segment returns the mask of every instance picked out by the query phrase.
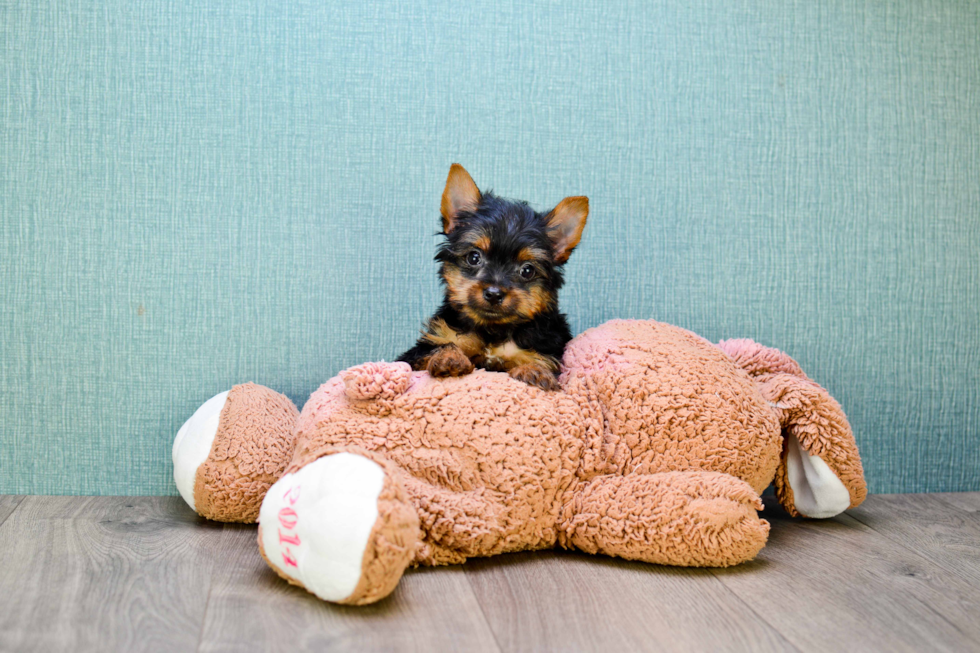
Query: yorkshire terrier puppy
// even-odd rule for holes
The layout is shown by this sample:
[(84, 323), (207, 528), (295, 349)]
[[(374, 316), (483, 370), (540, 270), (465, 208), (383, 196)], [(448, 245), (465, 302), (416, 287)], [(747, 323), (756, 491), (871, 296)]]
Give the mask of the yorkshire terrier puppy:
[(481, 193), (467, 171), (458, 164), (452, 164), (440, 205), (444, 239), (436, 253), (446, 297), (435, 315), (428, 320), (417, 344), (397, 359), (409, 363), (414, 370), (426, 370), (435, 377), (468, 375), (475, 367), (504, 372), (521, 381), (548, 390), (558, 389), (559, 363), (571, 334), (566, 318), (558, 309), (558, 291), (563, 282), (562, 268), (581, 239), (588, 213), (587, 197), (568, 197), (547, 213), (537, 213), (524, 202), (498, 198), (490, 192)]

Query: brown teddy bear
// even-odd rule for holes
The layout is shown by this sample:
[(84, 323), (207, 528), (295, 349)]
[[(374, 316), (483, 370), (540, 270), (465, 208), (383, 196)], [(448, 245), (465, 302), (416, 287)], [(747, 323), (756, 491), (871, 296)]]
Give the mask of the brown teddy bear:
[(744, 339), (713, 344), (684, 329), (652, 321), (618, 320), (587, 331), (569, 343), (564, 356), (560, 392), (546, 392), (499, 373), (480, 371), (458, 378), (436, 379), (403, 363), (369, 363), (346, 370), (314, 392), (300, 414), (287, 398), (254, 383), (237, 386), (205, 403), (181, 429), (174, 444), (175, 481), (184, 499), (202, 516), (223, 521), (259, 522), (259, 549), (270, 566), (285, 579), (330, 602), (371, 604), (392, 592), (407, 566), (457, 564), (471, 557), (558, 546), (660, 564), (694, 566), (728, 566), (752, 559), (765, 544), (770, 525), (759, 517), (760, 494), (773, 480), (779, 501), (790, 514), (826, 519), (860, 503), (867, 493), (857, 447), (841, 407), (787, 355)]

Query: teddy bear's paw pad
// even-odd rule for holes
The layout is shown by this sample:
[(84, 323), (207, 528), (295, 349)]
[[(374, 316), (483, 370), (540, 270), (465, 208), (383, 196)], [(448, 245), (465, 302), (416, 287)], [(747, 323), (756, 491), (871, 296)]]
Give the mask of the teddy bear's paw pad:
[(264, 556), (280, 575), (325, 600), (339, 602), (351, 597), (362, 577), (362, 561), (373, 529), (379, 517), (378, 499), (384, 485), (385, 475), (380, 465), (359, 455), (348, 453), (339, 453), (320, 458), (295, 473), (285, 475), (270, 488), (260, 510), (260, 542)]
[(199, 407), (195, 413), (185, 422), (176, 435), (172, 451), (175, 483), (181, 496), (190, 507), (196, 511), (194, 496), (194, 487), (198, 469), (208, 457), (218, 430), (220, 416), (228, 397), (229, 391), (225, 391), (213, 397)]
[(841, 513), (849, 507), (851, 502), (849, 491), (840, 479), (823, 459), (807, 452), (794, 434), (788, 434), (786, 468), (788, 481), (793, 493), (794, 506), (801, 515), (812, 518), (829, 518)]

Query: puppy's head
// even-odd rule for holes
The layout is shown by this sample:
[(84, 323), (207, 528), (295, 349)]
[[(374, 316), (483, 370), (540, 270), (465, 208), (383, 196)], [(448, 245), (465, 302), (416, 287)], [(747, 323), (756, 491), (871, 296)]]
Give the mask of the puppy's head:
[(563, 281), (561, 269), (580, 240), (588, 214), (588, 199), (584, 197), (568, 197), (547, 213), (537, 213), (525, 202), (502, 199), (489, 192), (481, 193), (463, 166), (452, 164), (441, 204), (444, 241), (438, 249), (436, 260), (441, 262), (441, 276), (446, 286), (447, 299), (458, 310), (481, 326), (514, 324), (529, 321), (557, 305), (557, 292)]

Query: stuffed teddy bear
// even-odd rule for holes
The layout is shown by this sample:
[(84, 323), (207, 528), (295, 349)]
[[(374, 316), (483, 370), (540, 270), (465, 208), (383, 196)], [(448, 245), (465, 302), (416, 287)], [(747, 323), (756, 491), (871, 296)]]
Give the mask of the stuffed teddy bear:
[(403, 363), (367, 363), (346, 370), (313, 393), (300, 414), (288, 398), (254, 383), (236, 386), (204, 403), (180, 430), (174, 444), (175, 481), (182, 496), (201, 516), (221, 521), (259, 522), (258, 545), (263, 558), (280, 576), (323, 599), (346, 604), (371, 604), (392, 592), (407, 566), (458, 564), (471, 557), (558, 547), (667, 565), (728, 566), (752, 559), (765, 544), (770, 525), (759, 517), (761, 491), (774, 482), (777, 499), (790, 514), (826, 519), (860, 503), (867, 493), (854, 436), (838, 403), (787, 355), (745, 339), (714, 344), (686, 330), (654, 321), (616, 320), (590, 330), (571, 341), (565, 351), (559, 391), (547, 392), (498, 373), (479, 370), (465, 376), (438, 380)]

